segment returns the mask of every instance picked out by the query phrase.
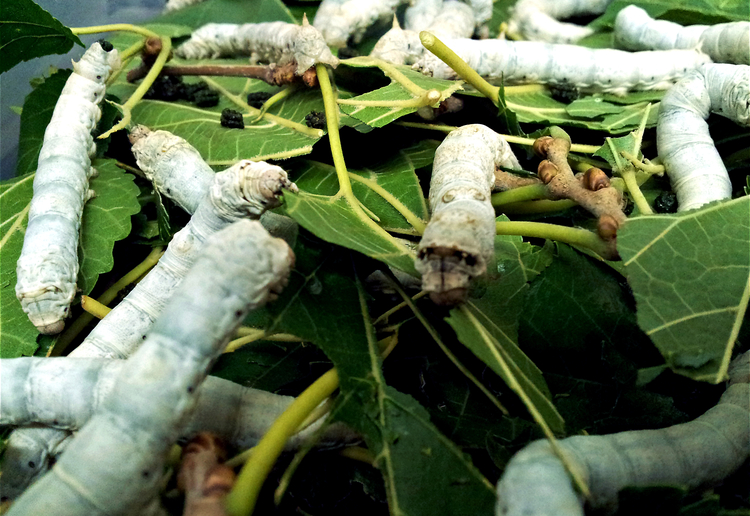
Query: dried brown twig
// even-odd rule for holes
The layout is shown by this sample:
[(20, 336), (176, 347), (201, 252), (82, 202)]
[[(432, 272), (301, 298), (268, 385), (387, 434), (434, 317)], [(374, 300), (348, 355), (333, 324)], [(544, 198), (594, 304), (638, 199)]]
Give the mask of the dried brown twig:
[(179, 489), (185, 492), (184, 516), (226, 516), (223, 499), (234, 485), (235, 475), (232, 469), (222, 463), (226, 460), (226, 449), (222, 440), (212, 433), (202, 432), (193, 438), (184, 448), (181, 465), (177, 480)]

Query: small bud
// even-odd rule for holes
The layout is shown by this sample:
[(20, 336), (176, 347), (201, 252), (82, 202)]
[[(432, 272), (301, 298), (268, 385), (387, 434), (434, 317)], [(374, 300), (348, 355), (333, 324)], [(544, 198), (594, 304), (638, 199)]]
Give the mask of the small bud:
[(554, 139), (550, 136), (543, 136), (535, 141), (532, 148), (535, 154), (541, 157), (546, 157), (550, 143), (551, 144)]
[(610, 181), (605, 172), (598, 168), (594, 167), (590, 168), (583, 174), (582, 179), (583, 186), (588, 190), (597, 191), (610, 186)]
[(553, 178), (558, 174), (559, 170), (555, 164), (548, 160), (542, 160), (539, 165), (537, 173), (540, 179), (546, 184), (552, 181)]
[(606, 241), (611, 241), (615, 239), (619, 228), (619, 224), (613, 216), (604, 213), (598, 220), (597, 228), (597, 232), (600, 237), (601, 238)]

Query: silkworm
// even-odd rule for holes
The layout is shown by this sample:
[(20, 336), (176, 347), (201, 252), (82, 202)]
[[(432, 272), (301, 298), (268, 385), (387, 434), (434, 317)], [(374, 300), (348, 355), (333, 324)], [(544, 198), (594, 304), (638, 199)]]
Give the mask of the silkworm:
[[(574, 436), (557, 442), (566, 459), (566, 463), (584, 478), (592, 495), (589, 504), (592, 509), (613, 512), (617, 509), (618, 491), (629, 486), (651, 486), (678, 485), (692, 489), (709, 487), (718, 483), (738, 468), (750, 455), (750, 388), (747, 371), (750, 367), (750, 351), (734, 360), (729, 370), (730, 384), (717, 405), (693, 421), (655, 430), (628, 431), (604, 436)], [(497, 516), (538, 516), (552, 514), (563, 516), (584, 516), (583, 499), (573, 486), (566, 468), (546, 440), (534, 442), (517, 453), (510, 461), (497, 486), (498, 499), (496, 510)]]
[(204, 2), (206, 0), (168, 0), (165, 5), (163, 12), (166, 13), (182, 9), (194, 5)]
[(469, 38), (474, 31), (475, 21), (473, 12), (467, 4), (454, 1), (443, 2), (442, 7), (427, 26), (411, 30), (401, 29), (394, 17), (393, 28), (380, 38), (371, 52), (371, 56), (395, 64), (401, 64), (412, 65), (426, 52), (419, 38), (419, 30), (428, 30), (443, 40), (451, 40), (455, 38)]
[(697, 208), (709, 202), (731, 198), (732, 188), (727, 171), (710, 135), (706, 120), (711, 112), (719, 114), (745, 126), (750, 126), (750, 65), (707, 64), (687, 75), (669, 90), (662, 100), (657, 121), (657, 148), (678, 200), (679, 212)]
[(574, 43), (583, 38), (592, 34), (595, 30), (570, 23), (564, 23), (557, 20), (583, 15), (603, 13), (612, 0), (519, 0), (512, 9), (510, 18), (508, 22), (508, 32), (515, 34), (532, 41), (542, 41), (552, 43)]
[[(0, 366), (3, 372), (0, 382), (3, 394), (3, 410), (0, 414), (0, 425), (22, 426), (36, 423), (72, 431), (78, 430), (91, 418), (114, 388), (116, 380), (126, 361), (95, 358), (43, 358), (25, 357), (17, 359), (1, 359)], [(294, 398), (247, 387), (216, 377), (208, 376), (197, 392), (196, 409), (180, 430), (181, 438), (187, 439), (202, 431), (210, 431), (220, 436), (237, 449), (246, 449), (255, 445), (275, 420), (292, 402)], [(326, 433), (325, 442), (331, 443), (354, 438), (352, 433), (340, 426)], [(319, 427), (319, 423), (307, 428), (287, 444), (287, 448), (294, 448)]]
[(158, 493), (161, 485), (161, 475), (169, 450), (179, 436), (182, 423), (194, 410), (199, 389), (211, 364), (223, 350), (230, 335), (249, 311), (264, 305), (273, 292), (278, 292), (286, 284), (293, 261), (291, 250), (282, 240), (271, 237), (257, 221), (241, 220), (216, 233), (170, 300), (142, 346), (123, 364), (110, 394), (63, 452), (53, 469), (21, 495), (11, 507), (8, 515), (48, 514), (67, 515), (116, 515), (135, 514)]
[(450, 305), (459, 303), (467, 297), (470, 280), (485, 272), (494, 257), (495, 213), (490, 201), (490, 195), (495, 183), (495, 169), (500, 166), (518, 169), (520, 165), (508, 144), (501, 136), (483, 125), (475, 124), (462, 127), (451, 132), (436, 150), (430, 187), (429, 200), (432, 215), (419, 244), (415, 266), (422, 275), (423, 288), (436, 303)]
[(684, 26), (665, 20), (655, 20), (644, 10), (634, 5), (630, 5), (619, 11), (615, 21), (615, 40), (618, 45), (631, 50), (642, 50), (697, 49), (709, 55), (714, 62), (742, 64), (750, 64), (750, 22), (746, 21), (718, 24), (713, 26), (703, 25)]
[[(156, 267), (94, 328), (80, 346), (69, 354), (73, 357), (127, 358), (140, 346), (148, 329), (163, 310), (166, 303), (194, 263), (209, 236), (235, 221), (246, 217), (257, 218), (267, 209), (277, 206), (282, 189), (298, 190), (282, 168), (262, 162), (241, 161), (225, 171), (215, 174), (208, 169), (211, 187), (204, 187), (202, 201), (196, 206), (184, 201), (185, 207), (194, 209), (195, 213), (186, 227), (175, 235)], [(2, 464), (3, 474), (0, 479), (4, 496), (14, 498), (47, 469), (52, 456), (51, 443), (61, 441), (60, 431), (45, 429), (23, 429), (12, 432)], [(195, 177), (194, 170), (202, 168), (183, 159), (178, 159), (176, 168), (159, 161), (174, 158), (174, 153), (165, 152), (159, 160), (145, 162), (153, 166), (149, 172), (159, 183), (175, 187), (167, 193), (183, 199), (198, 199), (197, 186), (204, 184), (202, 180), (188, 182)], [(138, 145), (137, 155), (142, 157), (152, 156), (148, 151), (153, 145), (157, 150), (164, 141), (175, 143), (156, 130)]]
[(105, 96), (105, 83), (113, 68), (119, 66), (118, 52), (105, 42), (106, 51), (98, 41), (89, 48), (78, 62), (73, 62), (73, 71), (62, 90), (45, 133), (34, 181), (34, 189), (22, 251), (17, 264), (16, 295), (32, 323), (43, 334), (56, 334), (62, 330), (76, 291), (76, 281), (79, 269), (78, 252), (79, 233), (84, 203), (94, 195), (89, 188), (89, 178), (95, 173), (90, 160), (96, 150), (91, 133), (101, 116), (98, 105)]
[(313, 24), (322, 34), (327, 44), (338, 48), (345, 47), (351, 37), (355, 44), (361, 40), (367, 28), (381, 20), (390, 19), (395, 13), (398, 6), (408, 2), (408, 0), (322, 0), (314, 19)]
[(201, 59), (243, 55), (249, 55), (252, 62), (267, 62), (282, 65), (293, 61), (297, 63), (296, 75), (301, 75), (312, 66), (321, 63), (336, 67), (339, 61), (331, 52), (318, 29), (308, 23), (306, 17), (301, 25), (283, 22), (272, 22), (253, 24), (245, 24), (209, 23), (194, 31), (190, 39), (175, 49), (176, 55), (188, 59)]
[[(622, 95), (631, 90), (667, 89), (671, 84), (689, 71), (711, 60), (706, 55), (692, 50), (629, 52), (611, 49), (594, 49), (577, 46), (525, 41), (455, 39), (447, 42), (448, 46), (482, 76), (491, 80), (509, 83), (526, 83), (535, 82), (554, 85), (575, 86), (582, 90), (600, 92), (606, 92)], [(453, 70), (431, 53), (427, 53), (413, 66), (437, 78), (452, 79), (457, 77)]]

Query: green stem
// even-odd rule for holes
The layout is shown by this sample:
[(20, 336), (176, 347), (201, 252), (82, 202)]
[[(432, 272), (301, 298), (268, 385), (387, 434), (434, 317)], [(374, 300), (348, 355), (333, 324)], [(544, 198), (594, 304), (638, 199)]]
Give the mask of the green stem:
[(301, 124), (293, 122), (287, 119), (266, 113), (262, 115), (260, 110), (251, 106), (239, 96), (232, 93), (215, 81), (205, 75), (200, 78), (205, 81), (212, 89), (216, 90), (224, 96), (256, 118), (262, 118), (278, 125), (286, 127), (311, 137), (320, 138), (326, 133), (323, 130), (311, 128)]
[(408, 127), (420, 129), (441, 131), (442, 132), (449, 133), (458, 128), (456, 127), (447, 125), (437, 124), (432, 124), (398, 121), (400, 122), (395, 122), (395, 125), (399, 125), (404, 127)]
[(96, 300), (86, 295), (81, 295), (81, 306), (84, 311), (98, 319), (103, 319), (112, 309), (103, 304)]
[(379, 59), (372, 59), (376, 66), (382, 70), (386, 76), (397, 82), (409, 92), (416, 96), (423, 96), (426, 90), (422, 88), (409, 79), (399, 70), (393, 65)]
[(496, 207), (511, 203), (547, 198), (548, 194), (547, 185), (541, 184), (535, 184), (523, 186), (500, 192), (491, 195), (491, 201), (493, 206)]
[(339, 385), (339, 379), (336, 370), (332, 369), (322, 376), (296, 398), (293, 402), (272, 425), (254, 449), (238, 476), (232, 491), (226, 496), (225, 505), (228, 516), (249, 516), (253, 511), (263, 484), (289, 438), (296, 433), (300, 426), (308, 416), (320, 403), (333, 394)]
[(625, 183), (626, 186), (641, 214), (646, 215), (653, 214), (651, 207), (639, 187), (636, 177), (635, 170), (631, 165), (626, 168), (621, 170), (620, 174)]
[(401, 100), (381, 100), (383, 101), (373, 100), (339, 99), (337, 101), (338, 104), (349, 105), (364, 107), (397, 107), (401, 108), (418, 107), (422, 107), (436, 103), (440, 98), (440, 92), (437, 90), (429, 90), (422, 95), (411, 99)]
[(587, 230), (546, 223), (523, 221), (496, 221), (496, 233), (500, 235), (513, 235), (542, 238), (553, 240), (587, 248), (595, 252), (601, 256), (608, 256), (607, 245), (597, 234)]
[(497, 105), (499, 102), (499, 92), (500, 88), (492, 85), (484, 79), (453, 51), (438, 38), (429, 32), (423, 30), (419, 35), (423, 46), (444, 62), (452, 69), (456, 72), (459, 77), (471, 85)]
[(139, 26), (128, 24), (111, 24), (107, 25), (71, 28), (70, 31), (77, 35), (86, 34), (92, 34), (104, 32), (126, 31), (142, 35), (148, 38), (150, 37), (159, 38), (160, 36), (154, 32)]
[(323, 64), (316, 64), (316, 70), (324, 102), (324, 106), (326, 117), (326, 121), (332, 156), (339, 183), (339, 191), (336, 196), (344, 196), (350, 203), (353, 209), (359, 209), (359, 204), (353, 193), (341, 146), (339, 131), (339, 111), (335, 96), (328, 73), (328, 69)]
[(270, 107), (284, 99), (294, 93), (298, 88), (296, 84), (286, 86), (281, 90), (265, 101), (261, 107), (257, 116), (252, 122), (255, 122), (263, 117), (266, 113)]
[(636, 168), (643, 171), (653, 175), (663, 175), (665, 172), (665, 167), (662, 165), (641, 162), (636, 156), (626, 151), (621, 151), (620, 154), (625, 158)]
[(507, 214), (536, 214), (553, 213), (563, 211), (579, 205), (576, 202), (568, 199), (558, 200), (554, 200), (540, 199), (542, 200), (524, 201), (501, 205), (497, 211)]

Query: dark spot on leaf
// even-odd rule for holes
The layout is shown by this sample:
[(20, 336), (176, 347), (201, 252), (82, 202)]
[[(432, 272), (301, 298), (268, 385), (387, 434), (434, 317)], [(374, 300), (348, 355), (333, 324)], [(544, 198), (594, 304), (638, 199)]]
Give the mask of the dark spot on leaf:
[(319, 129), (324, 129), (326, 126), (326, 120), (325, 113), (317, 111), (311, 111), (305, 118), (306, 125), (309, 127)]
[(239, 112), (225, 107), (221, 114), (221, 126), (228, 128), (240, 129), (244, 129), (244, 122), (242, 114)]
[(670, 191), (664, 191), (658, 195), (654, 202), (654, 210), (658, 213), (676, 213), (678, 205), (677, 198), (675, 193)]
[(251, 106), (260, 109), (267, 100), (271, 98), (274, 94), (267, 92), (255, 92), (247, 94), (247, 103)]

